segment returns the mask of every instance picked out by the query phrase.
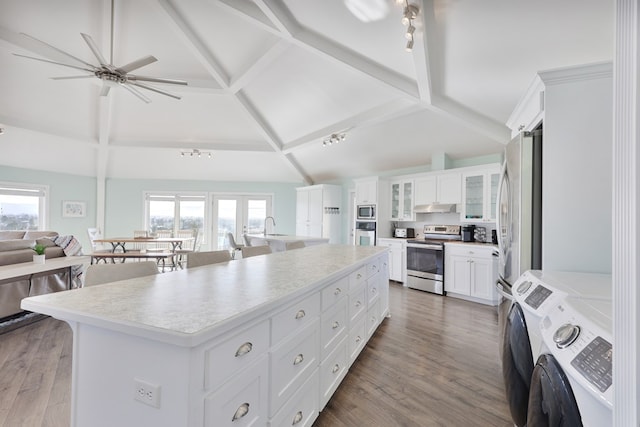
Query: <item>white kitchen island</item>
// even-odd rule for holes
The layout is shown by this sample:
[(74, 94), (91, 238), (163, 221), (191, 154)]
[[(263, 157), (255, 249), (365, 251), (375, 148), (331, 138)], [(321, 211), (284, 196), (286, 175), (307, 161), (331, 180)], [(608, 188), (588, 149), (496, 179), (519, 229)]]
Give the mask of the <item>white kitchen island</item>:
[(72, 427), (146, 426), (278, 426), (285, 425), (310, 426), (329, 399), (368, 340), (388, 312), (388, 256), (385, 248), (338, 245), (321, 245), (278, 253), (23, 299), (22, 308), (56, 317), (69, 323), (73, 331)]
[(306, 246), (312, 246), (322, 244), (328, 244), (330, 239), (328, 238), (315, 237), (290, 235), (270, 234), (265, 235), (261, 234), (248, 234), (247, 237), (251, 242), (252, 246), (269, 245), (274, 253), (286, 250), (286, 244), (291, 242), (300, 241), (304, 242)]

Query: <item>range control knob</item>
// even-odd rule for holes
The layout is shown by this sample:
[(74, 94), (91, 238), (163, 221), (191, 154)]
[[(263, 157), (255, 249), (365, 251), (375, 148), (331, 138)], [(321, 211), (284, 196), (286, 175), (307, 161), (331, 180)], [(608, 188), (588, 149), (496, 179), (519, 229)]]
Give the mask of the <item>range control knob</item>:
[(567, 323), (558, 328), (553, 335), (553, 339), (559, 349), (563, 349), (571, 345), (578, 337), (580, 333), (580, 327), (569, 323)]
[(517, 291), (519, 295), (521, 295), (527, 292), (533, 283), (530, 281), (524, 281), (524, 282), (520, 284), (517, 288)]

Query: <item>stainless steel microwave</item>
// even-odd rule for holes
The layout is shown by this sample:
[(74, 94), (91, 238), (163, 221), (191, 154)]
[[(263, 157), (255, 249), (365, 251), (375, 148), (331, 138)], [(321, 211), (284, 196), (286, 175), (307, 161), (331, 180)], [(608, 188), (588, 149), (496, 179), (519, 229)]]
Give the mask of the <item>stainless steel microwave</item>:
[(376, 218), (376, 206), (374, 205), (358, 205), (357, 208), (357, 220), (375, 220)]

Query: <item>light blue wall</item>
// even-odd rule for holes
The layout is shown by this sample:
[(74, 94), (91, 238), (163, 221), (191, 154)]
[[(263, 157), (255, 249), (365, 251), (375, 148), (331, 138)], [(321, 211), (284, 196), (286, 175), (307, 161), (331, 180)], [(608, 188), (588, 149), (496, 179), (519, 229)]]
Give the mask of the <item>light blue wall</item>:
[[(143, 228), (143, 216), (144, 210), (143, 195), (144, 191), (198, 191), (218, 193), (268, 193), (273, 195), (273, 210), (277, 223), (277, 233), (295, 234), (295, 226), (296, 188), (302, 184), (284, 183), (226, 182), (151, 180), (108, 179), (106, 184), (105, 217), (104, 236), (131, 236), (133, 230)], [(49, 229), (54, 230), (61, 234), (70, 234), (76, 236), (82, 244), (83, 248), (89, 248), (87, 228), (96, 226), (96, 178), (59, 173), (9, 167), (0, 165), (0, 181), (44, 185), (49, 185), (50, 191)], [(84, 201), (87, 205), (87, 215), (82, 218), (62, 218), (62, 200)]]

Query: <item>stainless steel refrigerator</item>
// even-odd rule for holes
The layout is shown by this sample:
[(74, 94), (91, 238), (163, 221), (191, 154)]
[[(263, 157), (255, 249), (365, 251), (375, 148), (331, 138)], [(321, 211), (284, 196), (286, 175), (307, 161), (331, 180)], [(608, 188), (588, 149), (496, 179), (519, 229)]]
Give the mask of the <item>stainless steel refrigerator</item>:
[(532, 132), (523, 132), (507, 144), (504, 154), (504, 161), (498, 188), (497, 204), (498, 210), (496, 227), (499, 251), (499, 285), (504, 293), (510, 294), (511, 286), (525, 270), (541, 268), (542, 186), (542, 129), (540, 128)]

